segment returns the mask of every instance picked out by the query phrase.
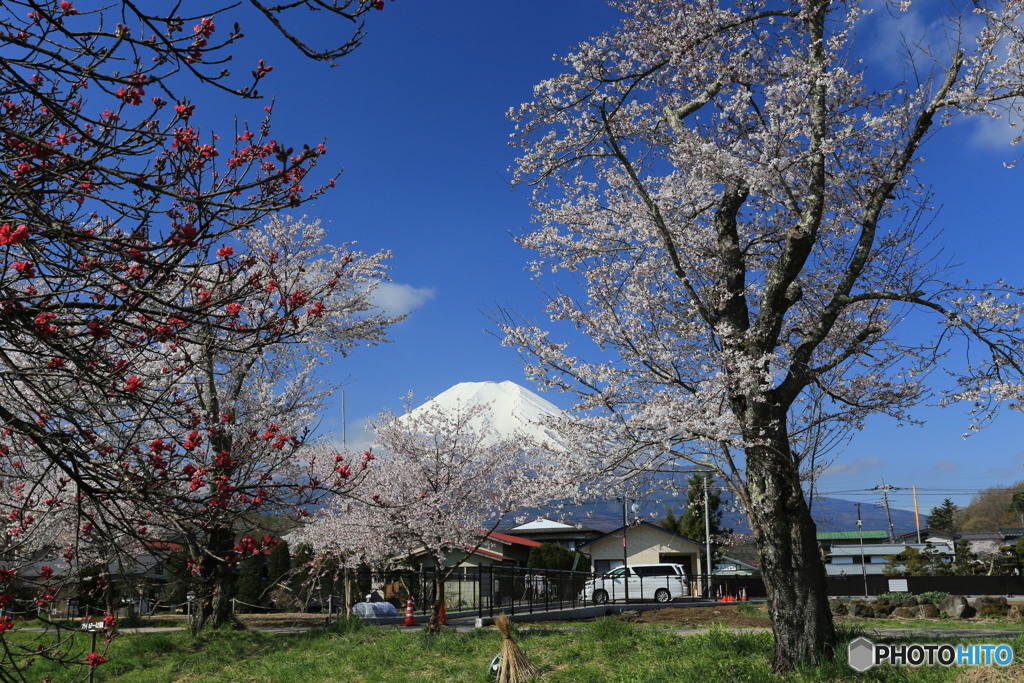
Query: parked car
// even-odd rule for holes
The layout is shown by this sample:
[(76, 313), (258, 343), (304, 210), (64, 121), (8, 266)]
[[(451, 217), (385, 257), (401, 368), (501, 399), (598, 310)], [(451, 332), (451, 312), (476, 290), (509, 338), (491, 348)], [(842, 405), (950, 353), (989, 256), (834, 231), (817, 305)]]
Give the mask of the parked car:
[(678, 564), (660, 563), (621, 566), (585, 583), (581, 598), (599, 604), (629, 599), (638, 601), (649, 600), (664, 603), (690, 595), (690, 587), (685, 567)]

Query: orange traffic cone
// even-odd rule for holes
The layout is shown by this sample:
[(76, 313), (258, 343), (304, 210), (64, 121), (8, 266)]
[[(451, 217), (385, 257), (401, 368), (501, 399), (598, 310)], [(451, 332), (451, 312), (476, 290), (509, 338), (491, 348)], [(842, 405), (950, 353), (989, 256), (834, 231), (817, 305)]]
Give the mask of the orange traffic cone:
[(445, 609), (445, 604), (443, 600), (441, 600), (439, 608), (439, 624), (443, 626), (448, 626)]
[(743, 588), (742, 590), (741, 588), (741, 593), (740, 600), (742, 601), (746, 601), (748, 600), (747, 593), (745, 588)]
[(413, 600), (411, 596), (409, 596), (407, 602), (406, 614), (405, 616), (404, 627), (411, 627), (415, 626), (415, 621), (413, 609)]

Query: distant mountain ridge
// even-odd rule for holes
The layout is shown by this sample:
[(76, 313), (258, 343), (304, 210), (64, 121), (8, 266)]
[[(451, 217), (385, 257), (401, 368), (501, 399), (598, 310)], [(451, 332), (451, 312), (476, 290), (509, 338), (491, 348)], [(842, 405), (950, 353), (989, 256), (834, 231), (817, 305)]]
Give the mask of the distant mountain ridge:
[[(416, 409), (412, 414), (435, 407), (450, 411), (457, 411), (479, 403), (489, 404), (490, 408), (473, 427), (487, 426), (495, 431), (499, 437), (508, 438), (518, 435), (529, 436), (559, 448), (564, 447), (563, 438), (542, 423), (563, 413), (558, 407), (535, 393), (511, 381), (482, 381), (456, 384)], [(531, 518), (545, 516), (586, 527), (607, 531), (622, 527), (622, 504), (618, 501), (592, 501), (585, 504), (558, 509), (557, 504), (548, 510), (537, 508), (524, 510), (517, 516)], [(857, 531), (857, 510), (855, 501), (828, 497), (815, 497), (812, 502), (812, 514), (820, 531)], [(678, 513), (683, 509), (681, 503), (668, 500), (661, 502), (642, 500), (636, 503), (639, 509), (633, 513), (631, 503), (627, 518), (631, 520), (638, 518), (655, 522), (663, 517), (666, 504)], [(860, 504), (864, 530), (889, 530), (885, 510), (871, 502)], [(896, 534), (915, 530), (914, 513), (892, 507), (891, 514)], [(728, 513), (723, 516), (723, 526), (741, 533), (750, 533), (744, 514)], [(506, 528), (516, 524), (510, 520), (500, 526)]]
[[(610, 531), (622, 527), (622, 503), (618, 501), (591, 501), (577, 506), (568, 505), (561, 509), (544, 510), (534, 509), (523, 511), (522, 515), (532, 519), (538, 516), (549, 516), (557, 520), (603, 531)], [(857, 502), (838, 498), (816, 497), (812, 505), (812, 513), (819, 532), (857, 531)], [(638, 511), (632, 512), (632, 502), (627, 510), (627, 521), (639, 519), (656, 523), (663, 517), (666, 505), (677, 514), (683, 509), (682, 505), (666, 502), (637, 501)], [(861, 516), (864, 530), (888, 530), (888, 521), (884, 508), (873, 504), (861, 502)], [(914, 512), (891, 507), (894, 530), (897, 535), (915, 530)], [(750, 530), (744, 514), (727, 512), (723, 517), (723, 527), (732, 528), (735, 532), (747, 534)], [(515, 526), (512, 521), (502, 527)], [(927, 519), (922, 515), (922, 527)]]

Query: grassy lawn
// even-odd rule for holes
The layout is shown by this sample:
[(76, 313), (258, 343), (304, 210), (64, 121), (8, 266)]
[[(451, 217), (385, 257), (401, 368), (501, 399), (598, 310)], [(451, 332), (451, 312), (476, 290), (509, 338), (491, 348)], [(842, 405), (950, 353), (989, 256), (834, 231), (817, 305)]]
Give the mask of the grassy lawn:
[[(326, 681), (377, 682), (429, 681), (482, 682), (494, 680), (485, 673), (487, 665), (500, 648), (501, 637), (491, 629), (465, 633), (448, 632), (431, 638), (422, 633), (364, 627), (344, 633), (279, 634), (223, 630), (195, 640), (183, 632), (155, 634), (126, 633), (115, 640), (108, 653), (110, 661), (98, 668), (96, 679), (144, 683), (159, 681), (220, 682)], [(845, 646), (832, 661), (783, 679), (769, 673), (772, 635), (713, 629), (705, 635), (685, 637), (666, 631), (646, 629), (614, 619), (602, 619), (569, 631), (522, 628), (515, 637), (526, 653), (543, 670), (538, 682), (662, 682), (699, 681), (703, 683), (753, 681), (961, 681), (1024, 680), (1024, 635), (1009, 641), (1019, 658), (1009, 670), (979, 670), (932, 668), (877, 668), (859, 676), (846, 665)], [(46, 669), (47, 662), (35, 662), (32, 676), (37, 680), (49, 672), (56, 682), (70, 679), (58, 669)]]
[(865, 630), (876, 628), (936, 629), (955, 630), (1003, 630), (1024, 631), (1024, 621), (998, 618), (979, 620), (927, 619), (898, 620), (896, 619), (843, 617), (836, 622), (855, 628), (861, 628)]

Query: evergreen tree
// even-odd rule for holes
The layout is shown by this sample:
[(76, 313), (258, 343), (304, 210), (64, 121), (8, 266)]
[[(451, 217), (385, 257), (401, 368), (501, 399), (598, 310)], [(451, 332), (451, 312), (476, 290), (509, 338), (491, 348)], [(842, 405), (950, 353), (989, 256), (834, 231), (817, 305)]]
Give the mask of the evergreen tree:
[(288, 543), (282, 539), (277, 544), (270, 553), (268, 560), (268, 577), (270, 585), (286, 584), (291, 570), (291, 558)]
[(301, 543), (296, 546), (294, 557), (294, 565), (297, 569), (291, 578), (290, 584), (293, 592), (304, 606), (309, 605), (310, 597), (311, 568), (314, 560), (314, 554), (312, 545), (307, 543)]
[[(704, 512), (705, 478), (695, 474), (688, 482), (686, 508), (682, 515), (678, 516), (669, 509), (665, 508), (666, 515), (660, 522), (660, 526), (672, 532), (703, 544), (707, 531)], [(710, 535), (713, 556), (717, 556), (719, 548), (731, 533), (732, 529), (722, 527), (723, 505), (721, 489), (708, 488), (708, 507), (710, 511)]]
[(559, 570), (572, 570), (575, 561), (576, 553), (554, 543), (546, 542), (540, 546), (532, 548), (528, 556), (527, 565), (529, 568)]
[(664, 512), (664, 517), (660, 520), (659, 525), (664, 529), (678, 535), (685, 535), (682, 530), (683, 517), (680, 515), (677, 516), (672, 509), (667, 506), (663, 506)]
[(959, 576), (972, 576), (978, 574), (980, 566), (980, 562), (967, 543), (957, 543), (955, 547), (953, 562), (953, 574)]
[(960, 507), (947, 498), (940, 505), (933, 508), (928, 517), (928, 525), (930, 528), (948, 533), (956, 533), (960, 527)]
[(1024, 527), (1024, 492), (1019, 491), (1014, 493), (1011, 500), (1010, 508), (1019, 518), (1019, 524)]
[(248, 611), (253, 606), (262, 605), (267, 576), (267, 566), (266, 557), (262, 553), (246, 557), (239, 563), (238, 568), (236, 598), (239, 603), (245, 603), (239, 605), (239, 611)]

